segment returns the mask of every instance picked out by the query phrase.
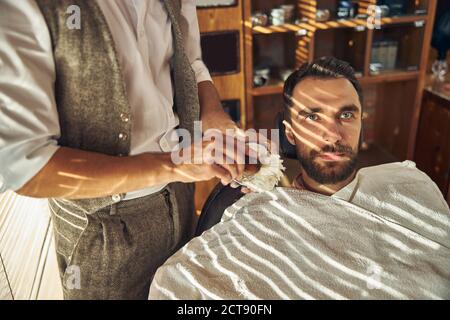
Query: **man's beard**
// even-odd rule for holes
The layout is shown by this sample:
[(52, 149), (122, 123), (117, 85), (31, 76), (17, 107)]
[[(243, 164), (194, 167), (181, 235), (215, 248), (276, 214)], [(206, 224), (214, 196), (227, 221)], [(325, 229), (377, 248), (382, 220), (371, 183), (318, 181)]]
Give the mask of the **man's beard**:
[[(325, 146), (320, 152), (316, 150), (311, 150), (308, 155), (302, 154), (304, 153), (297, 149), (297, 153), (300, 163), (308, 176), (318, 183), (323, 184), (335, 184), (343, 181), (350, 177), (355, 172), (357, 163), (357, 153), (351, 147), (338, 144), (333, 146), (329, 145)], [(332, 161), (321, 164), (315, 161), (315, 160), (320, 154), (325, 152), (332, 152), (341, 153), (350, 159), (343, 161)]]

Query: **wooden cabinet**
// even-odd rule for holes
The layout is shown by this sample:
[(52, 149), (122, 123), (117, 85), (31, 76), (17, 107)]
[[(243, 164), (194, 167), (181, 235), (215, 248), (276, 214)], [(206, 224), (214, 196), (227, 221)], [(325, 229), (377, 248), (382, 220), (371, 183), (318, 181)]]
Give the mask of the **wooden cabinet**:
[[(401, 13), (392, 11), (392, 15), (379, 17), (373, 8), (382, 2), (375, 0), (351, 1), (357, 5), (354, 17), (339, 20), (339, 1), (331, 0), (249, 0), (244, 2), (245, 49), (246, 127), (267, 128), (272, 126), (275, 112), (282, 109), (281, 97), (283, 86), (280, 70), (294, 68), (307, 61), (311, 61), (322, 56), (333, 56), (349, 62), (354, 68), (364, 90), (365, 132), (365, 144), (375, 146), (374, 150), (386, 151), (398, 161), (413, 158), (421, 102), (436, 7), (436, 0), (412, 0), (404, 1), (404, 9)], [(296, 9), (295, 18), (292, 22), (276, 25), (257, 26), (252, 23), (252, 17), (257, 11), (270, 15), (271, 9), (284, 4), (294, 4)], [(255, 86), (253, 82), (254, 72), (261, 67), (270, 67), (271, 80), (262, 86)], [(328, 10), (331, 16), (325, 21), (319, 21), (315, 18), (320, 10)]]
[[(351, 1), (357, 4), (356, 16), (345, 19), (338, 19), (338, 0), (217, 0), (231, 6), (198, 8), (200, 30), (203, 35), (219, 35), (224, 32), (237, 32), (238, 49), (233, 49), (239, 57), (238, 67), (235, 71), (224, 74), (215, 74), (213, 78), (223, 100), (227, 100), (226, 107), (244, 128), (273, 128), (276, 113), (282, 109), (283, 74), (305, 62), (328, 54), (349, 62), (355, 69), (364, 91), (364, 110), (365, 144), (370, 148), (363, 157), (367, 164), (374, 165), (386, 162), (413, 159), (418, 125), (432, 32), (437, 0), (404, 0), (405, 6), (403, 13), (396, 12), (384, 17), (377, 17), (372, 6), (381, 4), (381, 0), (369, 0)], [(294, 19), (282, 24), (254, 25), (251, 16), (258, 12), (270, 16), (271, 10), (282, 5), (290, 5), (295, 7)], [(216, 181), (199, 184), (196, 200), (198, 210)], [(254, 70), (270, 68), (270, 80), (261, 86), (254, 86)], [(329, 10), (330, 18), (325, 21), (319, 21), (315, 18), (319, 10)], [(207, 5), (216, 1), (195, 0)], [(221, 48), (215, 48), (215, 52), (222, 52)], [(219, 42), (223, 46), (228, 42)]]
[(449, 188), (450, 180), (450, 94), (447, 96), (436, 93), (434, 91), (427, 89), (424, 94), (423, 99), (414, 160), (418, 168), (427, 173), (438, 186), (446, 198), (450, 206), (450, 192)]
[(203, 55), (203, 59), (210, 70), (213, 80), (221, 98), (225, 103), (225, 108), (235, 120), (243, 126), (245, 126), (246, 120), (246, 112), (244, 76), (244, 30), (242, 22), (243, 2), (239, 0), (234, 1), (230, 0), (215, 1), (195, 0), (198, 5), (197, 10)]

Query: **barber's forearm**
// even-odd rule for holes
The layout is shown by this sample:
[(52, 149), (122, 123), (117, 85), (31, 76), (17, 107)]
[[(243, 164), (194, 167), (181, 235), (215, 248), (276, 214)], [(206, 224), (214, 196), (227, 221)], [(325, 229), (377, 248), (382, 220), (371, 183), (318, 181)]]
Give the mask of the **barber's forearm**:
[(16, 192), (29, 197), (41, 198), (58, 197), (72, 199), (93, 198), (132, 191), (159, 184), (173, 182), (174, 178), (172, 162), (170, 160), (170, 154), (152, 154), (148, 153), (126, 157), (117, 157), (96, 153), (61, 147), (53, 156), (44, 168), (21, 189)]
[(218, 129), (224, 132), (227, 129), (233, 129), (237, 126), (230, 117), (224, 110), (222, 106), (218, 92), (214, 85), (211, 81), (204, 81), (199, 83), (198, 84), (198, 93), (201, 111), (200, 118), (201, 116), (203, 132), (209, 129)]
[(209, 116), (213, 114), (223, 114), (229, 117), (224, 111), (222, 106), (218, 92), (214, 85), (211, 81), (204, 81), (199, 83), (198, 84), (198, 91), (199, 99), (201, 110), (201, 119)]
[[(154, 154), (146, 153), (134, 156), (124, 157), (118, 157), (61, 147), (53, 156), (43, 169), (24, 186), (16, 192), (22, 195), (38, 198), (58, 197), (72, 199), (94, 198), (137, 190), (156, 185), (176, 181), (195, 180), (195, 176), (183, 173), (173, 165), (169, 154), (156, 153)], [(222, 129), (226, 127), (232, 127), (234, 124), (227, 114), (223, 111), (217, 91), (212, 82), (204, 81), (198, 84), (198, 91), (201, 108), (201, 114), (202, 120), (209, 119), (204, 121), (204, 130), (215, 127)]]

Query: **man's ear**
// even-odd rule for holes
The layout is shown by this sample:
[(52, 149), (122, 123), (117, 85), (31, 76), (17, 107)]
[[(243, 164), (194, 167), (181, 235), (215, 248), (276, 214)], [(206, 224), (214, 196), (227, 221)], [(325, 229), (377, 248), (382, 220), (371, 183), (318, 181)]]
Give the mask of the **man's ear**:
[(295, 146), (296, 145), (293, 130), (291, 125), (288, 121), (284, 120), (283, 119), (283, 124), (285, 127), (285, 133), (286, 137), (290, 144)]

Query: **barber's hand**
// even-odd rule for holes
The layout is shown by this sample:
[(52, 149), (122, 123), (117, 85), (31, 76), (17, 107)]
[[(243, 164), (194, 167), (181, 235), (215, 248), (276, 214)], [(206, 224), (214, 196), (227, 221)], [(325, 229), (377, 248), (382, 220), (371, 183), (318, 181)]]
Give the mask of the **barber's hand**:
[(172, 152), (172, 160), (175, 155), (179, 157), (182, 161), (175, 161), (174, 171), (177, 181), (184, 182), (206, 181), (216, 177), (220, 179), (222, 184), (227, 185), (234, 179), (240, 179), (243, 173), (245, 158), (245, 144), (239, 143), (237, 137), (228, 137), (228, 142), (234, 142), (227, 144), (226, 136), (217, 131), (210, 131), (211, 137), (221, 137), (222, 143), (217, 142), (215, 139), (208, 139), (208, 136), (205, 136), (204, 141), (197, 144), (195, 143), (190, 146), (179, 151)]
[[(215, 111), (202, 116), (202, 129), (205, 136), (208, 136), (208, 133), (212, 132), (220, 132), (226, 137), (232, 137), (238, 139), (241, 141), (246, 141), (246, 139), (244, 131), (238, 127), (238, 126), (222, 108), (219, 110)], [(245, 159), (239, 159), (235, 156), (233, 157), (231, 154), (231, 158), (234, 158), (238, 172), (243, 173), (245, 165)]]
[[(213, 130), (219, 131), (226, 135), (227, 134), (235, 137), (248, 143), (255, 142), (265, 146), (270, 153), (278, 153), (278, 145), (273, 143), (268, 137), (259, 135), (255, 137), (247, 135), (236, 123), (232, 121), (228, 114), (226, 114), (222, 109), (219, 111), (210, 113), (202, 117), (202, 128), (204, 133)], [(231, 182), (230, 186), (234, 188), (241, 188), (241, 192), (246, 193), (252, 192), (252, 190), (240, 185), (235, 182)], [(243, 173), (245, 169), (245, 160), (239, 159), (236, 168), (238, 172)], [(248, 156), (249, 154), (248, 146), (243, 153)], [(228, 184), (228, 181), (222, 181), (223, 184)], [(240, 176), (236, 179), (239, 180)]]

